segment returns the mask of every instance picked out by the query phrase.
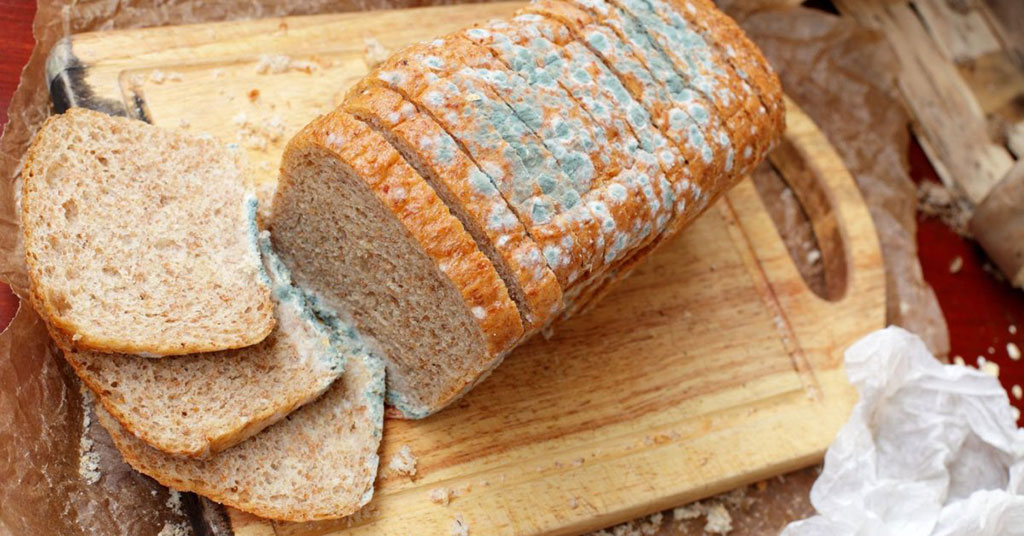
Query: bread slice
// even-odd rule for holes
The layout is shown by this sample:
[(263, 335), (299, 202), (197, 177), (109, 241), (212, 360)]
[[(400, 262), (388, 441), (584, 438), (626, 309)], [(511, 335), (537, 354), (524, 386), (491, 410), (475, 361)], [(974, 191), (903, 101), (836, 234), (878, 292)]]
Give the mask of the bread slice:
[(462, 73), (461, 55), (470, 53), (466, 41), (449, 37), (408, 47), (379, 66), (361, 83), (354, 86), (352, 93), (367, 85), (383, 85), (399, 93), (438, 122), (493, 181), (540, 247), (548, 265), (555, 274), (563, 291), (583, 273), (586, 260), (592, 253), (599, 235), (599, 225), (582, 204), (580, 195), (560, 168), (557, 161), (540, 140), (502, 99), (483, 83)]
[(264, 234), (260, 241), (264, 263), (272, 281), (277, 323), (275, 330), (259, 344), (240, 349), (157, 359), (142, 359), (131, 355), (70, 351), (64, 355), (83, 382), (95, 392), (106, 411), (130, 433), (152, 446), (170, 454), (193, 457), (207, 457), (235, 445), (283, 418), (296, 408), (317, 398), (340, 376), (344, 363), (342, 355), (330, 341), (331, 331), (316, 319), (297, 289), (291, 286), (289, 273), (269, 247), (269, 235)]
[[(561, 45), (571, 42), (571, 35), (563, 25), (540, 16), (525, 14), (508, 21), (493, 21), (485, 26), (466, 30), (462, 35), (488, 49), (512, 70), (518, 73), (540, 92), (555, 93), (572, 102), (592, 120), (591, 128), (604, 149), (601, 157), (610, 161), (609, 175), (585, 197), (595, 215), (607, 214), (606, 225), (602, 225), (603, 245), (599, 258), (588, 274), (588, 279), (606, 271), (610, 264), (628, 255), (630, 251), (651, 240), (671, 217), (675, 196), (654, 155), (640, 149), (638, 141), (627, 128), (610, 96), (600, 88), (581, 65), (571, 65)], [(627, 192), (625, 199), (613, 194), (616, 186)]]
[(493, 183), (438, 124), (397, 93), (385, 87), (371, 86), (346, 97), (344, 108), (387, 138), (406, 160), (431, 186), (473, 237), (481, 251), (491, 260), (519, 308), (525, 331), (541, 329), (561, 307), (562, 291), (553, 273), (545, 262), (539, 248)]
[(75, 108), (47, 120), (29, 150), (23, 172), (22, 221), (32, 300), (60, 344), (70, 349), (145, 355), (151, 357), (233, 349), (262, 341), (274, 327), (274, 314), (268, 281), (260, 263), (255, 224), (256, 202), (247, 189), (235, 156), (217, 143), (158, 128), (136, 121)]
[[(537, 35), (522, 35), (533, 28), (530, 23), (495, 21), (483, 27), (471, 28), (457, 35), (475, 44), (455, 55), (470, 68), (468, 72), (493, 89), (528, 125), (555, 157), (567, 177), (574, 182), (580, 175), (589, 176), (588, 187), (580, 192), (585, 206), (599, 225), (597, 239), (583, 266), (584, 275), (603, 270), (607, 264), (605, 259), (623, 253), (630, 241), (650, 232), (649, 217), (651, 212), (641, 188), (637, 187), (632, 154), (615, 139), (563, 85), (573, 80), (559, 81), (559, 74), (543, 65), (550, 51), (538, 51), (519, 43), (535, 43)], [(615, 190), (626, 195), (609, 195)], [(577, 156), (589, 154), (588, 160)]]
[(217, 502), (266, 518), (290, 521), (307, 521), (338, 518), (354, 513), (371, 499), (379, 460), (377, 452), (382, 435), (383, 413), (384, 367), (380, 360), (369, 353), (355, 340), (346, 337), (345, 330), (338, 332), (346, 359), (346, 371), (321, 398), (300, 408), (281, 421), (249, 439), (208, 459), (194, 459), (171, 456), (148, 445), (126, 430), (104, 409), (97, 407), (98, 420), (108, 431), (127, 462), (137, 470), (174, 489), (195, 492)]
[(759, 130), (753, 133), (760, 138), (768, 140), (767, 147), (771, 147), (778, 141), (778, 137), (785, 129), (785, 117), (782, 91), (778, 77), (758, 47), (752, 43), (736, 22), (716, 7), (711, 0), (652, 0), (650, 4), (659, 9), (668, 9), (673, 6), (675, 14), (683, 19), (710, 44), (720, 51), (742, 79), (751, 85), (764, 108), (762, 115), (767, 115), (771, 128), (766, 132)]
[(338, 110), (315, 120), (291, 140), (285, 151), (271, 226), (274, 246), (291, 270), (296, 284), (310, 291), (331, 308), (348, 313), (361, 333), (372, 339), (386, 360), (388, 371), (388, 401), (407, 417), (424, 417), (454, 401), (498, 364), (524, 333), (518, 311), (497, 271), (437, 195), (384, 138), (347, 112)]
[(612, 0), (625, 16), (642, 27), (648, 38), (650, 45), (668, 59), (689, 90), (704, 97), (712, 110), (716, 111), (729, 135), (733, 150), (733, 165), (727, 167), (726, 172), (736, 175), (742, 175), (760, 160), (759, 149), (754, 149), (761, 139), (753, 134), (765, 126), (758, 111), (761, 106), (751, 87), (738, 76), (728, 61), (724, 58), (682, 19), (673, 7), (660, 2), (657, 7), (647, 0)]
[(685, 168), (683, 175), (692, 178), (693, 197), (700, 199), (702, 193), (698, 179), (711, 175), (715, 169), (724, 166), (724, 159), (714, 153), (703, 132), (682, 109), (674, 105), (665, 85), (655, 80), (645, 64), (636, 57), (631, 49), (612, 28), (602, 25), (586, 11), (567, 2), (556, 0), (535, 0), (523, 8), (523, 12), (541, 15), (562, 23), (571, 31), (578, 42), (585, 45), (618, 79), (631, 96), (649, 113), (652, 124), (677, 148), (683, 157), (681, 163)]
[(673, 108), (668, 117), (669, 124), (685, 131), (687, 136), (691, 137), (709, 164), (710, 171), (696, 178), (714, 181), (721, 175), (732, 173), (735, 169), (735, 150), (728, 123), (723, 122), (713, 101), (688, 86), (686, 79), (681, 76), (658, 43), (649, 36), (646, 29), (640, 22), (617, 6), (603, 0), (568, 0), (567, 2), (590, 13), (599, 24), (613, 31), (643, 66), (657, 84), (666, 90), (668, 101)]

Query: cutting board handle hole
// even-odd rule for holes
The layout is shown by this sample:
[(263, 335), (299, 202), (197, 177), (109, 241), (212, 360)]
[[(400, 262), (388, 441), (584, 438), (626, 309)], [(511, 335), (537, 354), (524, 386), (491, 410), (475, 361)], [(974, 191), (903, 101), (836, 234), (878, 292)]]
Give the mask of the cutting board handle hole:
[(837, 213), (819, 172), (802, 150), (788, 138), (784, 138), (779, 145), (769, 156), (769, 160), (753, 173), (752, 179), (805, 283), (818, 296), (829, 301), (840, 301), (846, 293), (849, 277), (847, 248), (841, 232)]

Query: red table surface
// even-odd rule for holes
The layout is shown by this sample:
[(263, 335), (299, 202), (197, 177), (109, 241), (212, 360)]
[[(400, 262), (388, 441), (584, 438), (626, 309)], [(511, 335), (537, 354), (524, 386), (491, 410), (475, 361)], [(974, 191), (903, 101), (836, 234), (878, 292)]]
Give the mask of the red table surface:
[[(1001, 370), (1000, 379), (1008, 390), (1013, 385), (1024, 385), (1024, 361), (1010, 361), (1006, 347), (1009, 341), (1024, 349), (1024, 292), (996, 279), (983, 268), (987, 261), (983, 251), (974, 243), (957, 236), (938, 220), (921, 218), (917, 235), (919, 254), (926, 280), (933, 286), (948, 323), (951, 341), (951, 356), (959, 355), (973, 365), (979, 355), (999, 365)], [(35, 11), (35, 2), (31, 0), (0, 0), (0, 124), (6, 125), (8, 104), (20, 78), (21, 70), (33, 48), (31, 24)], [(936, 174), (916, 142), (910, 149), (911, 174), (915, 181), (929, 180), (937, 181)], [(18, 300), (6, 285), (0, 284), (0, 327), (6, 327), (17, 309)], [(954, 274), (949, 271), (950, 262), (959, 255), (963, 260), (962, 270)], [(1015, 335), (1009, 332), (1011, 324), (1019, 329)], [(1024, 407), (1024, 401), (1014, 401), (1018, 407)]]

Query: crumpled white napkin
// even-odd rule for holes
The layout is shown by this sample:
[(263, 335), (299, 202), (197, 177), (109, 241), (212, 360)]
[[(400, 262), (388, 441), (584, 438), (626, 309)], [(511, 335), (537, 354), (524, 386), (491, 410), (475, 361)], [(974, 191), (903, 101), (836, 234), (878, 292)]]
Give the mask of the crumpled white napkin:
[(921, 339), (903, 329), (892, 327), (869, 334), (849, 348), (845, 355), (845, 368), (852, 383), (861, 394), (850, 418), (826, 453), (823, 471), (809, 494), (818, 515), (786, 526), (782, 536), (1024, 536), (1024, 429), (1017, 429), (1006, 392), (995, 378), (968, 367), (942, 364), (930, 355)]

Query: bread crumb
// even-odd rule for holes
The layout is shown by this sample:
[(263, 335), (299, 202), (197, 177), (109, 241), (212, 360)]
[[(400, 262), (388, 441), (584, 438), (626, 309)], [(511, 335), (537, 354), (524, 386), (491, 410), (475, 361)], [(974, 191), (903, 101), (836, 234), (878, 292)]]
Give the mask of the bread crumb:
[(259, 98), (260, 94), (259, 90), (254, 88), (247, 93), (248, 97), (251, 102), (255, 102)]
[(461, 514), (457, 514), (455, 517), (451, 526), (451, 536), (469, 536), (469, 526), (463, 518)]
[(397, 475), (415, 476), (416, 472), (417, 459), (412, 453), (408, 445), (403, 445), (401, 449), (391, 458), (388, 465), (388, 469)]
[(183, 80), (183, 75), (179, 72), (170, 71), (166, 73), (158, 69), (151, 72), (148, 77), (149, 81), (159, 85), (164, 83), (166, 81), (179, 81)]
[(702, 516), (702, 511), (698, 502), (694, 504), (673, 508), (673, 518), (677, 521), (681, 521), (693, 519)]
[(1024, 389), (1018, 384), (1016, 384), (1011, 387), (1011, 392), (1013, 396), (1017, 400), (1021, 400), (1024, 396)]
[(432, 503), (445, 506), (449, 505), (452, 497), (452, 490), (445, 487), (431, 489), (429, 492), (429, 497)]
[(173, 513), (179, 515), (185, 515), (181, 499), (181, 494), (177, 491), (173, 489), (168, 489), (169, 493), (168, 498), (165, 504), (171, 511)]
[(364, 40), (364, 54), (363, 58), (368, 68), (373, 68), (386, 61), (390, 55), (390, 51), (385, 47), (375, 37), (366, 37)]
[(969, 222), (973, 214), (973, 208), (967, 200), (954, 194), (941, 184), (923, 180), (918, 186), (917, 195), (917, 202), (918, 210), (927, 216), (937, 217), (952, 230), (961, 236), (970, 237)]
[(99, 469), (100, 458), (98, 453), (94, 451), (94, 441), (87, 435), (91, 425), (91, 419), (90, 412), (93, 406), (93, 397), (86, 387), (82, 386), (81, 391), (82, 400), (81, 407), (83, 413), (82, 422), (82, 428), (79, 447), (79, 466), (78, 470), (79, 474), (87, 484), (96, 484), (102, 475)]
[(250, 120), (244, 112), (240, 112), (232, 118), (232, 123), (238, 127), (237, 138), (241, 145), (250, 149), (265, 151), (270, 144), (276, 144), (284, 138), (286, 126), (280, 116), (276, 114), (262, 119), (259, 123)]
[(956, 365), (963, 366), (966, 364), (964, 358), (961, 356), (958, 355), (954, 356), (953, 361)]
[(1021, 358), (1021, 350), (1016, 344), (1012, 342), (1008, 342), (1006, 345), (1006, 349), (1007, 353), (1011, 360), (1015, 361), (1019, 361)]
[(277, 74), (285, 72), (289, 69), (291, 62), (291, 58), (286, 55), (279, 55), (263, 54), (259, 56), (256, 68), (257, 74)]
[(293, 60), (290, 56), (278, 54), (263, 54), (259, 56), (256, 67), (256, 74), (279, 74), (290, 71), (303, 71), (310, 75), (320, 67), (317, 64), (309, 61), (299, 60)]
[(705, 532), (711, 534), (727, 534), (732, 530), (731, 517), (729, 513), (723, 505), (719, 504), (714, 504), (707, 510), (707, 521), (704, 528)]
[(961, 256), (957, 256), (950, 262), (948, 270), (951, 274), (955, 274), (960, 272), (963, 266), (963, 260)]
[(354, 525), (361, 523), (365, 520), (370, 520), (377, 517), (379, 515), (379, 511), (376, 506), (366, 505), (366, 506), (345, 518), (346, 527), (351, 527)]
[(578, 499), (575, 497), (570, 497), (568, 504), (570, 509), (574, 509), (578, 508), (579, 504)]
[(157, 536), (188, 536), (192, 533), (188, 528), (185, 523), (165, 523), (164, 525), (158, 533)]
[(813, 265), (817, 263), (821, 260), (821, 252), (817, 249), (811, 249), (806, 256), (806, 260), (808, 264)]

